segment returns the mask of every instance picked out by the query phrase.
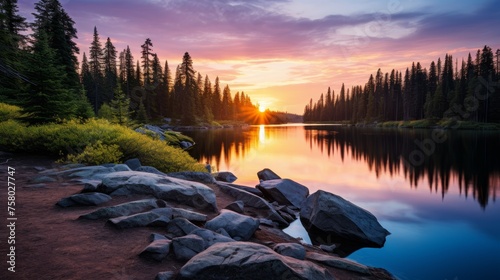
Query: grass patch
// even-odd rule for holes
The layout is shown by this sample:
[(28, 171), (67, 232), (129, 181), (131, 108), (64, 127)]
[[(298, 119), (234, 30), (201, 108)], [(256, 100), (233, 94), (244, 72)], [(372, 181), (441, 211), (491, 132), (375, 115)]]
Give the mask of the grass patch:
[(196, 171), (205, 171), (204, 166), (198, 163), (186, 152), (180, 149), (169, 146), (163, 141), (146, 136), (123, 126), (112, 124), (105, 120), (92, 119), (82, 123), (76, 120), (69, 121), (61, 124), (51, 124), (36, 126), (27, 126), (19, 122), (12, 120), (5, 121), (0, 123), (0, 148), (15, 152), (40, 153), (59, 156), (64, 160), (89, 164), (102, 163), (106, 161), (119, 162), (131, 158), (139, 158), (143, 164), (153, 166), (164, 172), (172, 172), (189, 170)]

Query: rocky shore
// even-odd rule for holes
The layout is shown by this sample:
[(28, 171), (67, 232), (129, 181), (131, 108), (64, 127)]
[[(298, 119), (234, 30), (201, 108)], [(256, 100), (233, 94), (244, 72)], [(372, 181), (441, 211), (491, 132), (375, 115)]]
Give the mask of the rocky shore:
[[(52, 192), (50, 199), (56, 205), (54, 211), (62, 215), (66, 212), (72, 214), (74, 218), (61, 221), (61, 227), (100, 228), (107, 238), (125, 240), (129, 237), (131, 242), (122, 244), (127, 260), (139, 266), (153, 268), (144, 273), (135, 272), (134, 277), (117, 279), (147, 279), (154, 271), (156, 279), (396, 279), (384, 269), (371, 267), (341, 258), (360, 247), (383, 247), (387, 233), (370, 213), (335, 195), (322, 191), (309, 194), (308, 188), (289, 179), (283, 179), (267, 168), (257, 174), (260, 184), (256, 187), (241, 186), (233, 183), (237, 176), (228, 172), (213, 174), (194, 172), (182, 172), (165, 174), (150, 166), (144, 166), (136, 159), (132, 159), (123, 164), (108, 164), (97, 166), (68, 165), (52, 168), (31, 166), (35, 171), (25, 183), (25, 188), (35, 192), (58, 188), (67, 189), (57, 196)], [(304, 244), (280, 230), (299, 217), (312, 237), (313, 245)], [(78, 246), (81, 235), (74, 237), (74, 246)], [(79, 191), (68, 194), (69, 189), (76, 189), (79, 185)], [(113, 267), (118, 272), (126, 268)], [(97, 273), (95, 279), (100, 279)]]

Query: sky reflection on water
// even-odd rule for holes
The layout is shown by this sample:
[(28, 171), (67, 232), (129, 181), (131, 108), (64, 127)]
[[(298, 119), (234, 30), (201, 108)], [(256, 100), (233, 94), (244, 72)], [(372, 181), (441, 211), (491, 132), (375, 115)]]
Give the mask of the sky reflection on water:
[[(191, 153), (202, 162), (208, 160), (219, 170), (229, 170), (239, 178), (235, 183), (252, 186), (258, 183), (256, 173), (263, 168), (270, 168), (282, 177), (294, 180), (308, 187), (312, 193), (319, 189), (334, 193), (373, 213), (382, 225), (391, 232), (384, 247), (380, 249), (364, 248), (353, 253), (348, 258), (370, 265), (385, 268), (403, 279), (493, 279), (500, 264), (500, 205), (495, 201), (499, 191), (500, 166), (495, 157), (500, 154), (499, 135), (494, 134), (449, 132), (449, 140), (442, 144), (437, 144), (434, 153), (428, 156), (424, 164), (413, 169), (404, 166), (402, 159), (415, 149), (414, 139), (426, 139), (426, 131), (371, 131), (355, 130), (332, 126), (259, 126), (243, 130), (209, 131), (188, 133), (199, 144)], [(293, 235), (307, 239), (298, 227), (287, 230)]]

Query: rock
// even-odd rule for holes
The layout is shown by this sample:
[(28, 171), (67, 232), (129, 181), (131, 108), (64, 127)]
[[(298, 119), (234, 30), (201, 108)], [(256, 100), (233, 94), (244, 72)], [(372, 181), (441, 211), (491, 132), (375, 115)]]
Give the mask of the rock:
[(175, 278), (175, 273), (171, 271), (167, 271), (163, 272), (160, 272), (156, 275), (155, 280), (174, 280)]
[(319, 190), (308, 197), (301, 210), (300, 215), (301, 221), (311, 237), (312, 243), (326, 243), (317, 241), (325, 240), (329, 243), (340, 243), (339, 249), (343, 251), (335, 250), (342, 256), (347, 255), (356, 250), (362, 247), (374, 247), (379, 248), (384, 245), (386, 238), (390, 233), (378, 223), (376, 217), (369, 212), (338, 196), (321, 190)]
[(184, 172), (179, 172), (167, 173), (168, 176), (172, 177), (189, 181), (192, 181), (199, 182), (207, 184), (211, 184), (215, 183), (215, 178), (210, 174), (206, 172), (194, 172), (186, 171)]
[(161, 261), (162, 260), (167, 256), (170, 251), (170, 248), (172, 241), (168, 239), (158, 239), (149, 244), (140, 254), (140, 256), (152, 259), (157, 261)]
[(206, 222), (207, 220), (207, 215), (202, 214), (192, 211), (187, 210), (180, 208), (172, 208), (172, 218), (184, 218), (190, 221), (195, 222)]
[(113, 168), (116, 172), (125, 171), (131, 171), (131, 169), (125, 164), (115, 164), (113, 167)]
[(239, 213), (243, 213), (244, 211), (244, 205), (243, 201), (239, 200), (237, 200), (226, 206), (225, 209), (233, 211)]
[(217, 233), (224, 236), (232, 239), (231, 237), (224, 228), (218, 228), (220, 229), (216, 230), (216, 234)]
[(260, 225), (264, 225), (270, 227), (274, 227), (275, 225), (276, 224), (272, 221), (268, 219), (261, 218), (259, 219)]
[(193, 146), (194, 145), (190, 142), (186, 141), (181, 141), (179, 144), (182, 149), (187, 149)]
[(217, 233), (210, 230), (206, 229), (199, 228), (194, 230), (190, 233), (196, 235), (200, 237), (204, 240), (207, 247), (209, 247), (217, 243), (226, 242), (235, 242), (235, 240), (229, 237), (222, 234)]
[[(172, 213), (172, 209), (168, 208), (158, 208), (147, 212), (141, 213), (109, 219), (108, 222), (112, 224), (116, 227), (120, 229), (130, 228), (137, 227), (142, 227), (151, 225), (153, 226), (156, 221), (161, 218), (161, 222), (162, 221), (170, 220)], [(163, 225), (166, 226), (169, 221)]]
[(151, 173), (166, 176), (167, 174), (160, 171), (154, 167), (148, 166), (140, 166), (134, 171), (137, 171)]
[(110, 196), (102, 193), (98, 193), (95, 192), (91, 193), (86, 193), (76, 194), (63, 199), (59, 200), (56, 204), (62, 207), (79, 206), (98, 205), (106, 202), (112, 199)]
[(54, 182), (58, 181), (54, 178), (47, 176), (38, 176), (31, 180), (30, 179), (30, 183), (36, 184), (37, 183), (47, 183)]
[(329, 253), (334, 253), (336, 248), (338, 247), (334, 244), (330, 245), (322, 244), (318, 247), (322, 250)]
[(301, 245), (296, 243), (279, 243), (274, 246), (273, 250), (280, 254), (284, 256), (288, 256), (296, 259), (303, 260), (305, 259), (306, 253), (305, 247)]
[(263, 245), (249, 242), (231, 242), (229, 243), (219, 243), (212, 246), (195, 256), (184, 265), (180, 271), (180, 278), (186, 280), (198, 280), (207, 279), (206, 275), (213, 275), (217, 277), (212, 279), (238, 279), (242, 280), (259, 279), (299, 279), (303, 280), (310, 279), (318, 280), (329, 279), (335, 279), (329, 272), (315, 264), (280, 255)]
[(84, 178), (88, 180), (98, 180), (111, 173), (114, 173), (122, 171), (126, 168), (130, 171), (126, 165), (121, 164), (113, 167), (95, 166), (87, 166), (81, 167), (55, 172), (54, 175), (61, 176), (68, 178)]
[(263, 193), (265, 197), (269, 197), (276, 201), (282, 205), (292, 205), (296, 207), (300, 207), (305, 200), (309, 194), (308, 188), (300, 184), (288, 179), (275, 179), (261, 182), (257, 187)]
[(237, 178), (233, 173), (225, 171), (226, 172), (219, 172), (215, 175), (215, 179), (218, 181), (226, 182), (231, 183), (237, 180)]
[(156, 233), (152, 233), (149, 238), (149, 241), (152, 242), (158, 240), (165, 239), (169, 239), (164, 235)]
[(281, 211), (277, 211), (286, 221), (290, 223), (294, 221), (297, 218), (294, 216), (292, 216), (286, 212)]
[(135, 171), (138, 168), (142, 166), (142, 165), (139, 159), (135, 158), (125, 161), (124, 165), (125, 163), (130, 169)]
[(259, 227), (259, 220), (243, 215), (237, 213), (232, 211), (223, 209), (218, 216), (207, 222), (205, 226), (208, 229), (215, 231), (222, 228), (235, 240), (249, 240), (254, 233)]
[(180, 237), (189, 234), (195, 230), (200, 229), (199, 227), (193, 224), (186, 219), (184, 218), (175, 218), (170, 221), (166, 229), (169, 234), (175, 237)]
[(127, 216), (151, 210), (157, 208), (162, 208), (167, 206), (165, 201), (157, 199), (142, 199), (144, 200), (139, 200), (125, 203), (109, 207), (99, 209), (84, 215), (80, 216), (80, 218), (91, 219), (104, 219), (114, 218), (122, 216)]
[(97, 190), (113, 195), (124, 195), (141, 194), (152, 195), (157, 198), (161, 199), (174, 201), (192, 206), (198, 209), (211, 210), (217, 212), (216, 198), (213, 190), (205, 185), (195, 182), (183, 180), (161, 175), (136, 171), (128, 171), (124, 172), (119, 172), (108, 174), (102, 178), (102, 183)]
[(258, 189), (254, 187), (251, 187), (240, 185), (230, 183), (218, 182), (216, 183), (221, 184), (225, 184), (234, 188), (245, 191), (260, 197), (264, 197), (263, 193)]
[(197, 235), (189, 234), (181, 237), (177, 237), (172, 240), (172, 245), (175, 255), (177, 259), (182, 261), (186, 261), (190, 259), (199, 253), (206, 249), (206, 243), (202, 238)]
[(83, 189), (82, 189), (81, 193), (96, 192), (98, 188), (102, 181), (100, 180), (85, 180)]
[(320, 263), (320, 264), (344, 270), (355, 272), (366, 275), (370, 274), (370, 267), (343, 258), (316, 253), (312, 252), (307, 252), (307, 259)]
[(230, 195), (238, 200), (243, 201), (245, 205), (251, 207), (263, 210), (266, 214), (263, 218), (269, 219), (278, 223), (280, 226), (285, 227), (290, 224), (282, 218), (274, 209), (273, 206), (262, 198), (253, 194), (233, 187), (228, 184), (217, 182), (217, 185), (220, 189), (223, 192)]
[(264, 181), (272, 180), (277, 179), (281, 179), (281, 177), (279, 176), (271, 170), (267, 168), (265, 168), (257, 173), (259, 180)]

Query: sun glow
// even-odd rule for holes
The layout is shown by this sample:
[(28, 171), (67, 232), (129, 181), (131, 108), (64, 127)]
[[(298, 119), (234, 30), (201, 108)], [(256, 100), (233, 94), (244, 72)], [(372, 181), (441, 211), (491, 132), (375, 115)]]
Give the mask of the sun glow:
[(263, 105), (259, 105), (259, 108), (258, 108), (261, 113), (265, 112), (266, 110), (266, 109)]

